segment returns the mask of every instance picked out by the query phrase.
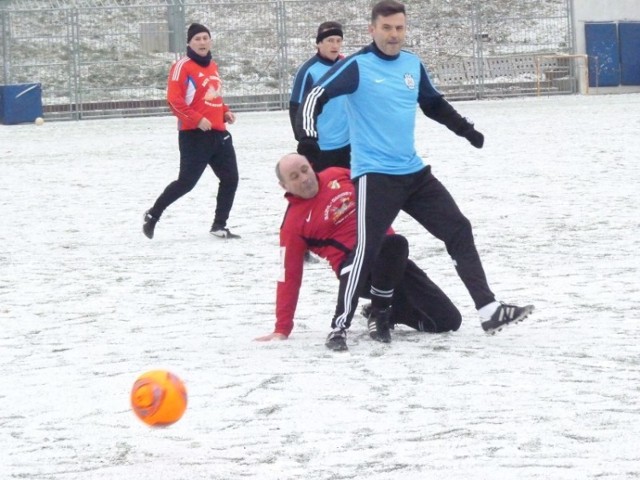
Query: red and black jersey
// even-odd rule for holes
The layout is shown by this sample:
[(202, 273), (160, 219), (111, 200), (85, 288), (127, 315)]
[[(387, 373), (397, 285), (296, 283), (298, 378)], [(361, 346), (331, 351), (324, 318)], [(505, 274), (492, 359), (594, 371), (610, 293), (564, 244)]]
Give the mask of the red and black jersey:
[(327, 259), (337, 276), (341, 264), (356, 244), (356, 208), (354, 187), (350, 179), (350, 170), (332, 166), (318, 174), (319, 192), (313, 199), (303, 199), (286, 193), (285, 197), (289, 203), (280, 231), (280, 245), (281, 273), (277, 287), (276, 320), (275, 332), (288, 336), (293, 328), (293, 321), (302, 280), (305, 251), (309, 250), (322, 258)]
[(226, 130), (224, 115), (230, 108), (224, 104), (222, 94), (222, 82), (219, 76), (217, 65), (213, 60), (206, 67), (198, 64), (188, 57), (184, 57), (172, 65), (169, 73), (167, 95), (167, 101), (171, 110), (178, 119), (180, 130), (193, 130), (198, 128), (198, 124), (204, 116), (212, 123), (212, 129), (222, 131)]

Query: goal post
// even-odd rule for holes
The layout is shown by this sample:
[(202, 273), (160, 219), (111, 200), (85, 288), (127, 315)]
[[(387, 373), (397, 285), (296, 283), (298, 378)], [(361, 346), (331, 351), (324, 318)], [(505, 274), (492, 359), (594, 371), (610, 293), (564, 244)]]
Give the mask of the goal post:
[(536, 55), (537, 96), (541, 95), (543, 82), (550, 82), (553, 84), (561, 84), (563, 80), (575, 81), (577, 85), (576, 91), (582, 94), (589, 94), (589, 88), (588, 55), (584, 54), (556, 54), (552, 55)]

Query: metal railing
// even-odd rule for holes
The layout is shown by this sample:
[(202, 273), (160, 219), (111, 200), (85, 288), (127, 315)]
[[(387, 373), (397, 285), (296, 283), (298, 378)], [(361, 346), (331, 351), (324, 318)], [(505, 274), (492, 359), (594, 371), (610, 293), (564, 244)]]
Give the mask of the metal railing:
[[(169, 65), (183, 54), (186, 47), (186, 26), (195, 21), (207, 25), (212, 31), (214, 56), (224, 81), (225, 101), (237, 110), (265, 110), (287, 108), (292, 78), (298, 66), (315, 53), (315, 35), (318, 24), (329, 19), (341, 22), (345, 31), (344, 52), (348, 54), (371, 42), (367, 31), (371, 0), (283, 0), (261, 1), (147, 0), (0, 0), (0, 58), (0, 82), (6, 84), (41, 82), (44, 111), (49, 118), (78, 119), (95, 117), (166, 114), (165, 90)], [(409, 29), (406, 48), (420, 55), (427, 66), (437, 87), (451, 99), (468, 99), (548, 93), (574, 93), (576, 82), (547, 78), (544, 72), (553, 70), (553, 64), (541, 69), (539, 57), (549, 64), (554, 56), (573, 53), (569, 0), (534, 2), (527, 0), (461, 0), (457, 2), (442, 0), (416, 0), (407, 3)]]

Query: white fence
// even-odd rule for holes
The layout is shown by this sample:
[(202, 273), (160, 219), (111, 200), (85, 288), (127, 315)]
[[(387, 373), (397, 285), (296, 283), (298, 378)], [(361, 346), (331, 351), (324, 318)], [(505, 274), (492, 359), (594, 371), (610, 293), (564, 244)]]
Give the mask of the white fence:
[[(168, 68), (185, 50), (187, 24), (197, 21), (210, 27), (214, 43), (213, 53), (225, 82), (225, 100), (238, 110), (286, 109), (292, 77), (299, 65), (316, 51), (314, 42), (317, 25), (326, 20), (337, 20), (343, 24), (345, 33), (344, 51), (348, 54), (371, 42), (367, 30), (371, 0), (285, 0), (263, 1), (133, 0), (0, 0), (1, 57), (0, 82), (6, 84), (38, 82), (42, 84), (44, 111), (49, 118), (81, 119), (102, 116), (166, 114), (165, 91)], [(573, 53), (569, 0), (534, 2), (527, 0), (461, 0), (457, 2), (442, 0), (418, 0), (407, 3), (409, 30), (407, 48), (419, 54), (429, 69), (436, 85), (451, 99), (575, 92), (577, 75), (573, 61), (549, 56)], [(536, 67), (543, 55), (543, 69)]]

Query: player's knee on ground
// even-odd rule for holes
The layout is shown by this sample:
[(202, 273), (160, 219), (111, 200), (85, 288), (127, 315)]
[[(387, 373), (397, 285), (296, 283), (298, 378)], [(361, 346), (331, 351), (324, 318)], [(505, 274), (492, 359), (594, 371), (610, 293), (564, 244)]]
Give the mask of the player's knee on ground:
[(387, 258), (397, 260), (405, 260), (408, 258), (409, 248), (407, 238), (397, 234), (393, 234), (385, 237), (381, 247), (380, 254), (385, 256)]
[(457, 331), (461, 325), (462, 319), (460, 312), (456, 308), (450, 312), (450, 314), (442, 324), (442, 332), (453, 331)]

